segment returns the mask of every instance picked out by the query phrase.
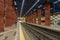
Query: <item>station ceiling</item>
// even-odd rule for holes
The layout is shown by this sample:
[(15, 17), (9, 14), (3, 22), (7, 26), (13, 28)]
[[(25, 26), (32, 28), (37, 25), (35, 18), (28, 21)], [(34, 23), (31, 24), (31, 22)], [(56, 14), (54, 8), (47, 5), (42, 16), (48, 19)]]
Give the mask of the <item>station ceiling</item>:
[[(24, 17), (28, 15), (29, 13), (30, 12), (31, 12), (39, 7), (43, 8), (42, 9), (42, 15), (44, 15), (44, 7), (43, 6), (44, 2), (48, 1), (46, 0), (39, 0), (39, 1), (28, 13), (27, 11), (38, 1), (36, 0), (15, 0), (17, 5), (17, 11), (19, 16)], [(55, 13), (60, 13), (60, 0), (49, 0), (49, 1), (51, 4), (51, 9), (50, 7), (51, 11), (51, 15)], [(23, 8), (22, 6), (23, 3)]]

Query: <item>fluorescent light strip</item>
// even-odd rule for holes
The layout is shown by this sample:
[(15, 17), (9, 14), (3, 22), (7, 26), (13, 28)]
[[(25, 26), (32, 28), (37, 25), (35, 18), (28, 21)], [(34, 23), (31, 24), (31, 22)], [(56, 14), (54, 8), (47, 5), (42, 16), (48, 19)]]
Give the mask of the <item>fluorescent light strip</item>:
[(54, 4), (58, 3), (58, 1), (55, 1)]
[(42, 7), (42, 5), (39, 5), (38, 8)]
[(57, 0), (59, 1), (60, 1), (60, 0)]
[(56, 13), (60, 13), (60, 12), (56, 12)]
[(26, 15), (34, 8), (34, 7), (40, 0), (37, 0), (37, 2), (35, 2), (35, 4), (25, 13), (24, 18), (25, 16)]
[(16, 5), (17, 5), (15, 0), (14, 3)]
[(23, 8), (25, 0), (23, 0), (22, 3), (20, 14), (20, 18), (21, 17)]

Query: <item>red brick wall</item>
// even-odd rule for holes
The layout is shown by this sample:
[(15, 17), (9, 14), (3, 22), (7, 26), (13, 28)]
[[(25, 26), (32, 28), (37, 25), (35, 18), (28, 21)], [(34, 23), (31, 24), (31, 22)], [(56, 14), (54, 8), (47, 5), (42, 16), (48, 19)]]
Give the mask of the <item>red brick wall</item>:
[(39, 8), (37, 9), (38, 19), (38, 24), (41, 24), (41, 15), (42, 11), (41, 8)]
[(37, 24), (36, 23), (36, 11), (34, 11), (33, 14), (33, 23)]
[(0, 0), (0, 32), (3, 32), (4, 30), (4, 0)]
[(15, 23), (17, 19), (17, 15), (15, 9), (12, 5), (13, 4), (12, 1), (14, 0), (6, 0), (6, 26), (9, 26)]
[(45, 24), (46, 26), (50, 26), (50, 4), (51, 3), (47, 2), (44, 4), (45, 10)]
[[(6, 6), (5, 4), (6, 8), (6, 13), (4, 16), (4, 0), (0, 0), (0, 32), (4, 31), (4, 25), (6, 22), (6, 26), (10, 26), (14, 24), (16, 22), (17, 18), (16, 10), (15, 9), (12, 5), (12, 1), (14, 0), (5, 0)], [(6, 20), (4, 18), (6, 14)], [(5, 22), (4, 23), (4, 21), (5, 21)]]
[(33, 23), (33, 13), (31, 13), (30, 16), (31, 23)]
[(26, 17), (25, 21), (31, 23), (36, 23), (36, 12), (33, 12), (28, 15)]

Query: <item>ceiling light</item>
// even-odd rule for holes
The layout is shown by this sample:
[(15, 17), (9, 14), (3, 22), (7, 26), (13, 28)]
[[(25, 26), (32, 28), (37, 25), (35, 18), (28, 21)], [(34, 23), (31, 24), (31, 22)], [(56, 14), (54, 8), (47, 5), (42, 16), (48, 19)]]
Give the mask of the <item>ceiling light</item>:
[(38, 8), (42, 7), (42, 5), (39, 5)]
[(14, 1), (14, 5), (17, 5), (16, 2), (17, 1)]
[(60, 0), (57, 0), (59, 1), (60, 1)]
[(54, 4), (58, 3), (58, 1), (55, 1)]

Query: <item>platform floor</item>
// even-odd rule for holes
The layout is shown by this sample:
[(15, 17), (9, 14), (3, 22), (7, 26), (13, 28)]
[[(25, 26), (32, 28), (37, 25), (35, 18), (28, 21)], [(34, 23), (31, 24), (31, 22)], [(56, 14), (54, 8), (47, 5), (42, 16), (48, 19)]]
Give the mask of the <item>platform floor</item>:
[(20, 25), (20, 40), (25, 40), (24, 35), (22, 29), (22, 25), (20, 23), (19, 27)]

